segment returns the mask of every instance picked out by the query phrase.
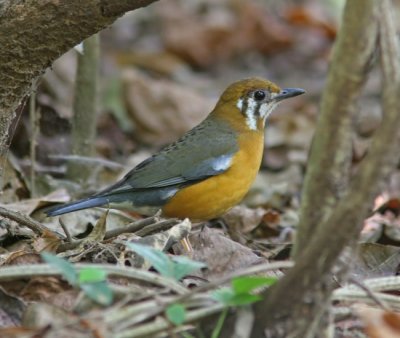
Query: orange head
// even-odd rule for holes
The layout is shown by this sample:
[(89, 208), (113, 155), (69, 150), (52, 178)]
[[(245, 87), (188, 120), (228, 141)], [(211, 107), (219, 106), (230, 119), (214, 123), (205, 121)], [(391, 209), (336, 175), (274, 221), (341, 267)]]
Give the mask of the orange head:
[(238, 81), (230, 85), (221, 96), (210, 117), (221, 118), (229, 121), (237, 130), (249, 131), (262, 131), (265, 125), (265, 120), (277, 105), (284, 99), (303, 94), (305, 91), (299, 88), (286, 88), (282, 89), (278, 86), (270, 81), (259, 78), (250, 78)]

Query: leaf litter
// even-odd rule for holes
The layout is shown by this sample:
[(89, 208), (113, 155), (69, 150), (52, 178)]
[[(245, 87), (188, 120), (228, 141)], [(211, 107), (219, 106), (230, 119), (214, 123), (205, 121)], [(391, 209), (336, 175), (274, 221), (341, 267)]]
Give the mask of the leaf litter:
[[(212, 297), (212, 291), (231, 285), (227, 278), (260, 266), (257, 277), (280, 278), (288, 266), (289, 253), (298, 224), (301, 189), (331, 47), (337, 28), (335, 20), (322, 5), (314, 4), (291, 6), (277, 3), (273, 9), (260, 4), (227, 0), (216, 3), (204, 0), (191, 3), (172, 0), (155, 5), (151, 15), (138, 11), (121, 19), (113, 31), (102, 32), (105, 42), (103, 71), (110, 75), (104, 87), (96, 144), (97, 161), (93, 163), (93, 175), (88, 182), (77, 183), (63, 179), (69, 158), (70, 130), (68, 119), (72, 116), (73, 84), (75, 57), (74, 50), (62, 57), (45, 76), (37, 94), (37, 103), (42, 111), (40, 115), (41, 134), (37, 142), (38, 156), (33, 164), (29, 156), (29, 122), (25, 113), (16, 131), (6, 167), (1, 207), (28, 215), (47, 227), (35, 232), (21, 218), (1, 216), (0, 289), (0, 336), (13, 337), (27, 335), (69, 337), (141, 335), (180, 331), (179, 324), (196, 317), (199, 311), (220, 312), (227, 305)], [(142, 216), (110, 210), (107, 216), (102, 209), (92, 209), (49, 219), (44, 216), (42, 208), (80, 197), (81, 191), (92, 192), (115, 181), (130, 168), (201, 121), (212, 108), (218, 94), (228, 82), (255, 74), (266, 75), (279, 83), (307, 88), (308, 95), (288, 103), (271, 116), (266, 131), (266, 150), (259, 176), (244, 202), (216, 221), (200, 224), (179, 220), (165, 220), (157, 216), (146, 221)], [(377, 200), (370, 218), (366, 220), (360, 243), (350, 268), (351, 284), (339, 286), (334, 296), (335, 329), (343, 336), (348, 332), (360, 332), (360, 323), (371, 337), (385, 338), (398, 335), (398, 317), (399, 225), (400, 175), (395, 172)], [(50, 252), (70, 261), (79, 274), (79, 264), (107, 264), (115, 268), (106, 273), (106, 280), (115, 297), (108, 307), (88, 298), (83, 287), (69, 284), (61, 273), (42, 269), (46, 266), (39, 255), (43, 252)], [(367, 84), (367, 96), (361, 100), (353, 137), (353, 167), (366, 155), (371, 136), (380, 124), (382, 113), (376, 107), (375, 97), (379, 83), (372, 81)], [(129, 243), (149, 246), (180, 266), (188, 263), (173, 260), (183, 256), (206, 265), (176, 279), (158, 271), (154, 263), (129, 249)], [(30, 199), (29, 168), (33, 165), (36, 170), (38, 194)], [(246, 302), (251, 298), (230, 293), (228, 299)], [(193, 251), (187, 252), (181, 243), (188, 236)], [(127, 48), (127, 31), (134, 50)], [(120, 163), (123, 167), (111, 166), (107, 162)], [(359, 304), (369, 305), (362, 309)]]

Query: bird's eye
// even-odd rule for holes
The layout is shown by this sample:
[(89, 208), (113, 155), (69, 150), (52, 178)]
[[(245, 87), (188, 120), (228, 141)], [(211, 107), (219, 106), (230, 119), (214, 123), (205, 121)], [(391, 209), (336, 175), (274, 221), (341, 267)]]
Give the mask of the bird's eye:
[(258, 90), (254, 92), (254, 99), (258, 101), (261, 101), (265, 99), (266, 95), (265, 91), (261, 90)]

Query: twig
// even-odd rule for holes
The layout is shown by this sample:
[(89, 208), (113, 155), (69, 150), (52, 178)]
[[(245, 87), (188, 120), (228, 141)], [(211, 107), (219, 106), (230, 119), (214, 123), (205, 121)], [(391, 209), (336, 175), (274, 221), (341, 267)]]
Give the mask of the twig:
[(368, 304), (377, 305), (376, 299), (380, 299), (379, 300), (378, 304), (383, 302), (389, 305), (389, 309), (388, 306), (384, 306), (383, 308), (390, 311), (390, 308), (395, 310), (398, 311), (400, 310), (400, 297), (392, 295), (380, 293), (374, 293), (374, 298), (370, 297), (370, 294), (363, 290), (357, 289), (359, 290), (351, 289), (338, 289), (333, 292), (332, 300), (336, 301), (355, 302), (362, 302)]
[[(215, 301), (208, 296), (210, 295), (203, 293), (218, 287), (235, 277), (241, 276), (283, 268), (288, 268), (292, 266), (293, 262), (276, 262), (272, 263), (262, 264), (238, 271), (232, 274), (205, 285), (196, 288), (185, 294), (175, 297), (165, 297), (163, 301), (151, 300), (125, 308), (118, 309), (107, 314), (106, 322), (114, 327), (114, 329), (122, 329), (148, 319), (164, 311), (167, 306), (174, 303), (181, 303), (185, 301), (187, 303), (188, 300), (193, 301), (204, 299), (208, 301)], [(120, 321), (122, 324), (118, 324)]]
[(396, 290), (400, 289), (400, 276), (392, 276), (388, 277), (384, 277), (368, 279), (364, 281), (364, 284), (374, 291), (385, 291)]
[[(134, 337), (149, 336), (153, 335), (158, 332), (166, 330), (170, 327), (170, 323), (166, 319), (162, 318), (158, 318), (157, 321), (144, 324), (128, 330), (114, 334), (114, 338), (127, 338)], [(225, 305), (219, 303), (208, 307), (195, 310), (187, 312), (186, 317), (185, 323), (192, 322), (196, 320), (200, 319), (219, 312), (225, 308)]]
[(48, 158), (53, 159), (60, 159), (68, 161), (80, 162), (84, 163), (101, 165), (102, 166), (111, 169), (120, 169), (124, 168), (124, 166), (117, 162), (112, 161), (101, 158), (97, 158), (85, 156), (77, 155), (49, 155)]
[[(388, 277), (382, 277), (367, 279), (363, 281), (363, 284), (369, 288), (371, 290), (375, 292), (382, 291), (387, 291), (396, 290), (400, 289), (400, 276), (390, 276)], [(349, 284), (337, 290), (355, 290), (358, 288), (354, 285)]]
[(77, 240), (74, 240), (70, 242), (65, 242), (60, 244), (57, 249), (57, 253), (65, 252), (66, 251), (75, 249), (84, 241), (81, 239)]
[(61, 237), (62, 237), (60, 234), (55, 232), (28, 216), (2, 207), (0, 207), (0, 216), (7, 218), (27, 227), (40, 236), (45, 232), (49, 232), (60, 238)]
[(364, 291), (367, 295), (369, 297), (384, 310), (386, 311), (390, 311), (390, 310), (387, 305), (383, 302), (381, 300), (377, 294), (366, 285), (360, 281), (357, 280), (353, 278), (352, 277), (349, 281)]
[[(172, 279), (150, 272), (130, 267), (110, 265), (108, 264), (86, 264), (78, 263), (73, 266), (78, 271), (85, 269), (92, 268), (104, 270), (109, 275), (130, 278), (147, 282), (161, 286), (166, 287), (179, 294), (187, 293), (187, 289)], [(0, 281), (5, 280), (16, 279), (24, 277), (30, 277), (39, 275), (44, 276), (60, 275), (61, 273), (55, 270), (52, 266), (45, 264), (34, 264), (32, 265), (4, 266), (0, 268)]]
[(151, 224), (147, 225), (147, 226), (140, 230), (135, 232), (136, 235), (143, 237), (152, 233), (162, 231), (170, 228), (175, 225), (179, 223), (179, 221), (175, 219), (168, 219), (166, 220), (162, 220), (158, 222)]
[(159, 221), (159, 216), (157, 213), (156, 215), (143, 219), (136, 221), (131, 223), (126, 226), (116, 229), (114, 229), (107, 231), (104, 237), (105, 240), (115, 237), (123, 233), (133, 233), (141, 229), (146, 226)]
[(68, 228), (65, 224), (62, 218), (59, 218), (59, 222), (66, 236), (67, 242), (72, 243), (73, 241), (73, 239), (70, 233)]
[(294, 266), (294, 263), (291, 261), (277, 261), (279, 262), (267, 263), (261, 264), (249, 267), (235, 272), (231, 274), (220, 278), (216, 280), (200, 286), (191, 290), (191, 292), (183, 295), (176, 299), (175, 302), (180, 302), (188, 298), (189, 298), (195, 294), (207, 291), (214, 288), (222, 285), (237, 277), (252, 275), (273, 270), (282, 269), (288, 269)]

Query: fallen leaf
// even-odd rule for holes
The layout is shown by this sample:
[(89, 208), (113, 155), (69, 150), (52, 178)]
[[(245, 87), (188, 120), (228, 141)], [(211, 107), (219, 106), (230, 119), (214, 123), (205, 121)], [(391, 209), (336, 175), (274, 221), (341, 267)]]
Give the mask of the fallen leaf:
[(141, 142), (159, 146), (167, 144), (174, 141), (205, 118), (212, 109), (215, 102), (202, 96), (188, 88), (168, 80), (154, 80), (133, 70), (126, 70), (123, 75), (123, 93), (129, 115), (134, 122), (135, 128), (134, 134), (136, 139)]
[(311, 6), (307, 7), (303, 5), (299, 6), (294, 6), (287, 8), (285, 12), (285, 16), (289, 22), (295, 25), (304, 26), (318, 30), (324, 33), (326, 37), (333, 40), (336, 36), (337, 32), (337, 28), (335, 24), (328, 18), (325, 11), (320, 10), (316, 10), (316, 6), (311, 8)]
[[(9, 294), (4, 290), (0, 286), (0, 328), (20, 325), (22, 318), (23, 313), (27, 305), (20, 299), (14, 296)], [(5, 337), (2, 334), (1, 337)]]
[(252, 2), (237, 2), (230, 6), (225, 6), (215, 2), (204, 3), (202, 8), (195, 8), (191, 6), (184, 6), (181, 1), (171, 1), (158, 7), (162, 25), (163, 38), (167, 49), (194, 66), (203, 68), (226, 61), (236, 55), (251, 51), (257, 51), (264, 54), (271, 54), (289, 47), (292, 42), (292, 36), (289, 28), (285, 23), (266, 11), (265, 7)]
[[(193, 255), (192, 259), (197, 261), (204, 262), (208, 268), (201, 272), (201, 277), (212, 280), (228, 275), (242, 268), (248, 267), (252, 265), (261, 263), (267, 261), (263, 258), (258, 256), (249, 248), (231, 240), (216, 230), (205, 227), (202, 230), (190, 235), (189, 239), (193, 248)], [(276, 276), (275, 272), (267, 275)]]
[(397, 274), (400, 264), (400, 248), (393, 246), (385, 245), (374, 243), (360, 243), (355, 257), (353, 257), (354, 261), (351, 266), (350, 275), (358, 280), (362, 280), (367, 278), (371, 278), (387, 276), (394, 276)]
[(385, 311), (381, 309), (374, 308), (366, 306), (358, 306), (356, 309), (365, 324), (365, 332), (369, 338), (398, 338), (400, 335), (400, 314), (398, 313)]

